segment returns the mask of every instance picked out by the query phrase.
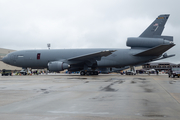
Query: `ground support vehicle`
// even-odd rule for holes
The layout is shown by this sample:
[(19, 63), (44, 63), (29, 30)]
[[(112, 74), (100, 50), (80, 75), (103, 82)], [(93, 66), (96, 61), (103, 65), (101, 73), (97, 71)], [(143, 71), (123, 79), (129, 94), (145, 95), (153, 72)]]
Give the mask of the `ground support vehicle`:
[(10, 70), (3, 69), (1, 74), (2, 76), (6, 76), (10, 75), (11, 76), (12, 75), (12, 71)]
[(173, 77), (173, 78), (177, 76), (179, 79), (180, 75), (180, 68), (171, 68), (171, 70), (169, 72), (169, 77)]

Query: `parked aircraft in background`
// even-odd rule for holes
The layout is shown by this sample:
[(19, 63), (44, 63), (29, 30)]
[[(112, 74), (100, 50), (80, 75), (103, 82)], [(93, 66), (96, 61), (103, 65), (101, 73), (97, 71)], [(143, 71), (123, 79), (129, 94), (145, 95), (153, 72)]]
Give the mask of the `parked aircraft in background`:
[(164, 15), (159, 15), (145, 31), (138, 37), (129, 37), (126, 44), (130, 49), (109, 48), (87, 49), (59, 49), (37, 50), (28, 50), (16, 51), (9, 54), (3, 58), (3, 62), (11, 65), (21, 67), (25, 69), (28, 68), (36, 69), (43, 68), (47, 68), (51, 71), (61, 71), (67, 69), (70, 71), (81, 71), (80, 74), (83, 75), (96, 75), (99, 73), (95, 70), (98, 68), (106, 68), (104, 67), (113, 68), (121, 68), (127, 66), (133, 66), (151, 61), (162, 59), (174, 56), (175, 55), (168, 55), (163, 53), (175, 45), (173, 42), (173, 36), (161, 36), (162, 32), (163, 32), (164, 26), (169, 17), (169, 13)]

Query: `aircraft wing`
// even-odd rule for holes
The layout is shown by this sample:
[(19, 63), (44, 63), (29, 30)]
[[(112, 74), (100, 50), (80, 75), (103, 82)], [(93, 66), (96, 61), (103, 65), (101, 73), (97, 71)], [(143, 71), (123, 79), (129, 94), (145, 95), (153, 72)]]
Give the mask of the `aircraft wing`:
[(160, 55), (172, 47), (176, 45), (175, 44), (171, 44), (169, 45), (160, 45), (153, 48), (151, 48), (142, 52), (135, 54), (133, 55), (136, 56), (159, 56)]
[(111, 53), (117, 51), (115, 50), (106, 50), (98, 52), (97, 52), (83, 55), (74, 57), (73, 58), (69, 58), (68, 61), (83, 61), (91, 59), (100, 60), (101, 60), (101, 57), (105, 57), (111, 54), (113, 54)]

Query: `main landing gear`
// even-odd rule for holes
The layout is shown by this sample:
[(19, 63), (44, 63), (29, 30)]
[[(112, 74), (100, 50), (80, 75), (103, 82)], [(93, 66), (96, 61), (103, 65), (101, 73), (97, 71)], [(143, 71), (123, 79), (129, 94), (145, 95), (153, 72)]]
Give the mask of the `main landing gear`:
[(82, 71), (81, 70), (80, 75), (98, 75), (99, 74), (98, 71)]

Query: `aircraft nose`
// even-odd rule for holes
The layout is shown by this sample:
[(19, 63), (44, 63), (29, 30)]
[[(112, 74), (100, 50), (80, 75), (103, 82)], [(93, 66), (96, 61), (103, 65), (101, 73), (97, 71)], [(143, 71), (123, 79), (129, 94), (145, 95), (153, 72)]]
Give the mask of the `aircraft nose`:
[(3, 62), (8, 64), (9, 62), (9, 58), (7, 56), (2, 59)]

